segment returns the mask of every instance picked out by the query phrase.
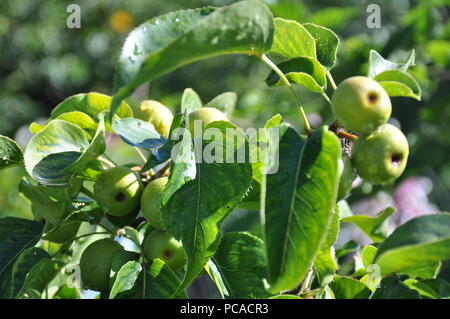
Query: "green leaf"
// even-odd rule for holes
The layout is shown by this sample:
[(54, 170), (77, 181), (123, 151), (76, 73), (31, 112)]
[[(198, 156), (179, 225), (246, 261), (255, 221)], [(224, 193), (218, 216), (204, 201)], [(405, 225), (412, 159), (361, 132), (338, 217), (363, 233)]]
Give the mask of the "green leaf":
[(136, 261), (129, 261), (122, 266), (118, 272), (115, 280), (110, 292), (109, 299), (113, 299), (120, 293), (124, 291), (130, 290), (134, 285), (139, 275), (142, 270), (142, 267), (140, 263)]
[(377, 257), (376, 262), (380, 267), (382, 275), (393, 273), (407, 274), (411, 272), (415, 272), (417, 268), (431, 266), (442, 260), (450, 259), (450, 214), (443, 213), (438, 214), (424, 215), (413, 219), (400, 226), (380, 245)]
[(115, 78), (115, 87), (117, 91), (112, 109), (113, 114), (119, 102), (130, 95), (134, 89), (144, 82), (153, 80), (166, 73), (189, 63), (213, 56), (228, 54), (248, 54), (263, 53), (269, 50), (272, 44), (273, 32), (273, 17), (267, 6), (258, 1), (241, 1), (228, 6), (216, 9), (212, 8), (205, 8), (172, 12), (152, 19), (144, 23), (132, 31), (125, 42), (119, 60)]
[(128, 144), (134, 146), (150, 151), (151, 151), (160, 147), (165, 143), (166, 139), (159, 134), (151, 123), (139, 119), (129, 118), (124, 119), (119, 119), (114, 121), (112, 128), (122, 139), (124, 141)]
[(84, 129), (89, 129), (94, 131), (96, 130), (98, 125), (90, 116), (85, 113), (78, 111), (73, 111), (71, 112), (67, 112), (60, 115), (55, 118), (61, 120), (62, 120), (76, 125)]
[(385, 89), (389, 96), (399, 96), (410, 97), (420, 101), (421, 98), (421, 90), (419, 85), (412, 75), (402, 71), (398, 70), (389, 70), (381, 73), (374, 77), (374, 80), (378, 81), (383, 87)]
[(142, 241), (137, 230), (131, 227), (128, 226), (124, 227), (125, 236), (129, 239), (135, 244), (136, 244), (139, 248)]
[(327, 231), (327, 235), (320, 249), (314, 262), (314, 267), (317, 273), (318, 277), (321, 287), (324, 287), (330, 283), (333, 279), (333, 277), (338, 267), (336, 260), (333, 246), (338, 236), (340, 223), (339, 212), (336, 205), (331, 222)]
[(316, 58), (316, 44), (312, 35), (299, 23), (295, 21), (282, 19), (283, 18), (274, 18), (274, 24), (275, 30), (273, 40), (273, 44), (269, 52), (286, 58), (309, 57)]
[(343, 244), (338, 250), (337, 248), (335, 253), (337, 258), (340, 258), (344, 256), (357, 251), (360, 249), (360, 245), (356, 242), (352, 240), (351, 240)]
[(335, 276), (334, 280), (329, 284), (334, 294), (336, 299), (364, 299), (368, 298), (370, 290), (362, 283), (349, 277)]
[[(177, 239), (182, 241), (187, 257), (187, 266), (185, 276), (180, 289), (186, 287), (200, 272), (209, 259), (213, 256), (219, 244), (220, 236), (219, 226), (223, 220), (242, 199), (250, 187), (252, 176), (252, 168), (248, 162), (238, 163), (234, 160), (230, 162), (228, 157), (230, 150), (235, 157), (241, 150), (241, 146), (245, 151), (248, 146), (245, 140), (245, 136), (231, 123), (221, 121), (209, 124), (205, 130), (213, 129), (215, 133), (220, 133), (210, 139), (204, 140), (201, 146), (204, 154), (208, 148), (214, 147), (215, 153), (221, 157), (208, 163), (203, 156), (196, 159), (196, 178), (187, 182), (171, 196), (163, 208), (163, 224), (165, 229)], [(234, 141), (234, 145), (230, 145), (230, 141)]]
[(227, 298), (239, 299), (254, 298), (266, 298), (270, 294), (265, 290), (263, 279), (267, 277), (266, 270), (267, 265), (265, 253), (265, 246), (262, 240), (252, 235), (242, 232), (233, 232), (225, 234), (221, 240), (219, 247), (214, 257), (214, 260), (221, 275), (228, 292)]
[[(175, 273), (160, 259), (154, 259), (150, 265), (139, 264), (136, 262), (130, 262), (124, 265), (120, 271), (121, 275), (117, 284), (114, 284), (113, 290), (115, 299), (165, 299), (171, 297), (182, 299), (187, 298), (186, 293), (184, 291), (179, 291), (174, 295), (175, 292), (179, 286), (180, 282)], [(139, 267), (143, 268), (136, 277)]]
[(416, 291), (410, 289), (404, 284), (399, 280), (397, 276), (392, 276), (385, 278), (381, 281), (380, 286), (375, 292), (371, 299), (420, 299), (419, 293)]
[(24, 285), (25, 279), (27, 275), (31, 268), (41, 260), (45, 258), (50, 258), (50, 255), (44, 250), (40, 248), (35, 247), (31, 247), (24, 250), (16, 260), (12, 269), (12, 274), (11, 287), (10, 298), (16, 298)]
[(82, 172), (90, 163), (105, 151), (104, 132), (104, 123), (102, 115), (94, 138), (89, 143), (89, 136), (79, 127), (71, 123), (56, 119), (51, 121), (46, 127), (32, 138), (27, 147), (24, 154), (25, 164), (28, 173), (41, 184), (49, 186), (67, 187), (71, 178), (74, 174)]
[(374, 262), (378, 250), (375, 246), (369, 245), (368, 245), (363, 248), (362, 255), (361, 254), (363, 264), (366, 268)]
[(222, 280), (222, 275), (219, 270), (217, 266), (211, 258), (205, 266), (205, 270), (208, 274), (215, 284), (223, 300), (226, 296), (230, 296), (226, 285), (225, 284), (223, 278)]
[(32, 267), (25, 279), (25, 282), (20, 294), (21, 295), (30, 291), (35, 290), (41, 294), (48, 285), (62, 269), (63, 265), (61, 262), (49, 259), (50, 258), (44, 258)]
[(15, 141), (14, 141), (8, 137), (0, 135), (0, 169), (1, 169), (17, 165), (21, 163), (23, 159), (23, 155), (22, 151)]
[[(309, 90), (314, 92), (323, 93), (326, 87), (326, 75), (324, 67), (314, 58), (308, 57), (299, 57), (279, 64), (278, 67), (285, 75), (289, 82), (298, 84), (303, 86)], [(265, 82), (270, 86), (280, 86), (285, 84), (279, 76), (272, 70)]]
[(186, 114), (188, 114), (196, 110), (197, 110), (203, 106), (201, 99), (197, 93), (192, 89), (188, 88), (184, 90), (181, 102), (181, 113)]
[(304, 299), (300, 297), (301, 296), (286, 294), (281, 294), (283, 295), (278, 295), (270, 297), (269, 299)]
[(331, 70), (335, 64), (337, 52), (339, 44), (339, 39), (337, 35), (331, 30), (322, 26), (317, 25), (310, 23), (303, 24), (304, 28), (308, 31), (315, 40), (316, 46), (317, 59), (327, 70)]
[(302, 281), (318, 252), (326, 236), (336, 198), (339, 179), (338, 166), (338, 161), (341, 155), (341, 149), (339, 139), (325, 127), (318, 129), (306, 140), (300, 137), (291, 126), (283, 125), (280, 133), (279, 156), (279, 169), (277, 173), (265, 176), (266, 181), (262, 182), (261, 199), (261, 205), (269, 265), (269, 280), (272, 292), (293, 289)]
[(379, 242), (385, 239), (387, 235), (387, 223), (388, 219), (395, 211), (395, 209), (391, 207), (388, 207), (375, 216), (357, 215), (347, 217), (340, 220), (343, 222), (349, 222), (354, 224), (362, 230), (375, 242)]
[(450, 297), (450, 284), (446, 281), (442, 279), (428, 279), (424, 280), (418, 279), (408, 279), (402, 282), (409, 288), (418, 292), (422, 296), (427, 298), (436, 299), (442, 298), (449, 299)]
[(206, 104), (205, 106), (210, 107), (216, 108), (220, 110), (225, 113), (228, 118), (231, 118), (237, 102), (237, 94), (234, 92), (226, 92), (217, 96), (207, 103)]
[[(94, 92), (84, 93), (71, 96), (56, 106), (53, 110), (50, 118), (53, 119), (63, 116), (63, 118), (70, 115), (64, 115), (65, 113), (80, 112), (89, 116), (91, 120), (97, 121), (98, 115), (104, 111), (109, 111), (112, 103), (112, 98), (106, 95)], [(125, 101), (124, 100), (117, 109), (116, 114), (121, 118), (134, 117), (130, 106)]]
[(66, 284), (63, 284), (57, 291), (53, 296), (53, 299), (82, 299), (82, 297), (81, 293), (79, 289), (75, 287), (70, 287)]
[(21, 253), (27, 248), (34, 246), (39, 240), (42, 235), (43, 229), (43, 224), (39, 222), (13, 217), (0, 218), (0, 277), (8, 266), (12, 265)]
[(369, 67), (368, 77), (375, 78), (379, 74), (389, 70), (398, 70), (406, 72), (408, 68), (415, 65), (415, 51), (413, 50), (410, 55), (410, 56), (405, 64), (398, 63), (392, 62), (383, 58), (379, 53), (374, 50), (370, 50)]

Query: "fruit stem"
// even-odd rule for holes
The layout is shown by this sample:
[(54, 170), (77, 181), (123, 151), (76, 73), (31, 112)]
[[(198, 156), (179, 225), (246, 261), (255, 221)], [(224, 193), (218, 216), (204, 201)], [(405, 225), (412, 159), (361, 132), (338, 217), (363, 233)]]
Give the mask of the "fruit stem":
[(327, 70), (326, 75), (334, 91), (335, 90), (337, 89), (336, 83), (335, 83), (333, 78), (329, 70), (328, 72)]
[(116, 165), (111, 161), (106, 158), (104, 154), (103, 156), (98, 157), (99, 161), (100, 161), (108, 166), (109, 168), (116, 167)]
[(305, 112), (303, 108), (300, 104), (299, 100), (293, 89), (291, 84), (282, 71), (264, 54), (255, 54), (256, 56), (266, 64), (281, 78), (284, 83), (289, 89), (299, 109), (300, 115), (302, 119), (304, 126), (304, 128), (308, 135), (312, 134), (312, 130), (308, 120)]
[(134, 148), (136, 152), (142, 160), (144, 164), (147, 162), (147, 158), (144, 155), (139, 148), (135, 147), (132, 148)]
[(301, 288), (299, 292), (299, 295), (303, 293), (308, 289), (310, 289), (310, 286), (312, 283), (313, 269), (310, 269), (307, 274), (301, 286)]
[(327, 94), (324, 92), (321, 93), (321, 94), (327, 102), (331, 105), (331, 101)]
[(94, 199), (93, 193), (85, 187), (83, 185), (80, 190), (80, 192), (81, 192), (91, 198)]

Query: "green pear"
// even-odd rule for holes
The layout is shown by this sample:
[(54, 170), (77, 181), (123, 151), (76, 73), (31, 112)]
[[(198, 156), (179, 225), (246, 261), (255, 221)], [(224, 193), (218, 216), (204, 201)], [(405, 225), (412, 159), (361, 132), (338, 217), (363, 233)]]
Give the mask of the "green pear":
[(135, 210), (139, 204), (143, 186), (141, 181), (135, 172), (128, 168), (124, 167), (114, 167), (103, 172), (98, 178), (94, 185), (94, 198), (106, 214), (114, 216), (124, 216)]
[(161, 177), (150, 182), (145, 188), (141, 197), (141, 210), (145, 219), (147, 220), (149, 224), (158, 229), (163, 229), (162, 222), (161, 202), (164, 189), (168, 181), (168, 177)]
[(148, 235), (144, 241), (144, 245), (143, 249), (144, 255), (148, 261), (158, 258), (162, 260), (174, 271), (178, 271), (185, 265), (186, 261), (186, 255), (181, 243), (164, 231), (159, 230), (155, 229)]
[(140, 103), (137, 109), (135, 116), (136, 118), (141, 119), (150, 123), (154, 126), (157, 132), (167, 139), (170, 132), (170, 128), (173, 120), (173, 115), (169, 108), (157, 101), (151, 100), (147, 100)]
[(355, 132), (361, 134), (367, 134), (373, 131), (379, 126), (387, 122), (391, 114), (392, 108), (390, 98), (382, 86), (377, 82), (371, 78), (360, 76), (354, 76), (343, 81), (338, 87), (334, 93), (331, 100), (332, 104), (332, 109), (339, 124), (349, 131)]
[(203, 107), (189, 114), (189, 125), (190, 131), (192, 136), (194, 136), (195, 128), (195, 123), (198, 123), (197, 128), (202, 129), (211, 123), (217, 121), (228, 121), (227, 116), (221, 111), (215, 108), (209, 107)]
[(390, 184), (402, 174), (406, 166), (409, 153), (409, 149), (407, 140), (403, 133), (396, 127), (390, 124), (384, 124), (368, 135), (363, 135), (358, 138), (355, 143), (352, 150), (352, 160), (357, 172), (361, 178), (373, 184)]

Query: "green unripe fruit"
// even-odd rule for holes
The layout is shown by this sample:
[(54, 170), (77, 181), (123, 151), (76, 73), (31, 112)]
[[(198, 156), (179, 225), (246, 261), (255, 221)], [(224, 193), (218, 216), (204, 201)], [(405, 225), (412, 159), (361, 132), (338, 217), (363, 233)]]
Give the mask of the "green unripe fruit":
[(136, 118), (149, 122), (153, 125), (158, 133), (166, 138), (167, 138), (170, 132), (170, 128), (173, 120), (173, 115), (171, 111), (164, 105), (157, 101), (152, 100), (148, 100), (140, 103), (135, 114)]
[(55, 230), (46, 234), (42, 239), (52, 242), (57, 243), (64, 243), (74, 239), (80, 227), (81, 223), (80, 221), (73, 221), (63, 225)]
[(80, 266), (81, 278), (85, 287), (97, 291), (109, 291), (109, 280), (112, 261), (115, 255), (116, 254), (124, 250), (120, 244), (111, 239), (107, 238), (96, 241), (91, 244), (84, 250), (80, 259)]
[(197, 126), (202, 129), (211, 123), (217, 121), (229, 121), (226, 115), (218, 109), (210, 107), (203, 107), (189, 114), (189, 125), (192, 136), (194, 136), (195, 121), (201, 121), (201, 126)]
[(145, 188), (142, 195), (141, 200), (141, 210), (145, 219), (147, 220), (149, 224), (158, 229), (163, 229), (162, 222), (161, 202), (164, 189), (168, 181), (168, 177), (161, 177), (150, 182)]
[(186, 261), (186, 257), (185, 252), (180, 242), (175, 239), (165, 232), (160, 230), (153, 230), (147, 237), (144, 242), (143, 252), (148, 261), (158, 258), (162, 260), (174, 271), (178, 271), (185, 265)]
[(362, 134), (367, 134), (373, 131), (379, 126), (387, 122), (391, 114), (392, 110), (390, 98), (382, 86), (377, 82), (371, 78), (360, 76), (356, 76), (347, 79), (340, 84), (332, 96), (332, 108), (338, 122), (348, 130)]
[(141, 181), (135, 172), (128, 168), (124, 167), (114, 167), (103, 172), (98, 178), (94, 186), (94, 197), (97, 202), (104, 211), (106, 213), (113, 216), (124, 216), (135, 210), (139, 204), (143, 186)]
[(407, 140), (403, 133), (397, 128), (390, 124), (384, 124), (370, 134), (361, 136), (357, 139), (352, 150), (352, 160), (357, 171), (361, 178), (373, 184), (388, 184), (392, 182), (402, 174), (406, 166), (409, 153), (409, 149)]

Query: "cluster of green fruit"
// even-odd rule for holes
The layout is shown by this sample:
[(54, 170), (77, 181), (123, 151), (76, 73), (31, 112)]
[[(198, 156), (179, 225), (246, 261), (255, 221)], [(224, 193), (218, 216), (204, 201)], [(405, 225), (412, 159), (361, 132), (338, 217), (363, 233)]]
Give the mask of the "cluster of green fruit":
[[(162, 224), (162, 213), (161, 204), (163, 192), (168, 180), (167, 176), (154, 178), (145, 186), (139, 172), (127, 167), (114, 167), (106, 170), (98, 177), (93, 187), (93, 197), (105, 214), (118, 217), (127, 215), (137, 210), (141, 211), (143, 216), (152, 229), (145, 237), (141, 249), (146, 261), (150, 261), (157, 258), (161, 259), (174, 271), (182, 270), (186, 262), (186, 255), (181, 243), (167, 233)], [(110, 287), (110, 274), (114, 264), (122, 265), (128, 261), (139, 258), (134, 252), (127, 251), (117, 242), (109, 238), (94, 241), (83, 251), (80, 261), (81, 277), (85, 288), (100, 291), (107, 291)], [(143, 101), (138, 107), (136, 117), (152, 124), (158, 133), (167, 139), (173, 119), (173, 115), (167, 107), (156, 101)], [(57, 243), (64, 243), (73, 239), (79, 230), (81, 221), (73, 221), (45, 235), (44, 239)], [(203, 127), (214, 121), (227, 120), (226, 115), (216, 108), (204, 107), (190, 114), (190, 126), (193, 127), (194, 120), (201, 120)]]
[(373, 184), (390, 184), (401, 175), (405, 169), (409, 153), (409, 149), (407, 140), (403, 133), (396, 127), (387, 123), (392, 111), (391, 101), (388, 94), (380, 84), (371, 78), (359, 76), (355, 76), (347, 79), (338, 86), (332, 97), (332, 108), (337, 120), (346, 130), (354, 132), (359, 135), (352, 148), (352, 162), (359, 176), (363, 179)]

